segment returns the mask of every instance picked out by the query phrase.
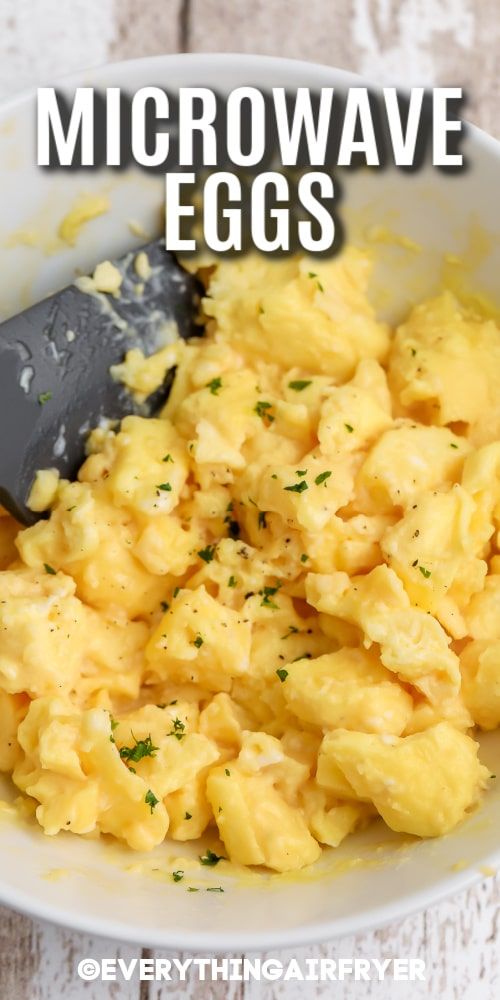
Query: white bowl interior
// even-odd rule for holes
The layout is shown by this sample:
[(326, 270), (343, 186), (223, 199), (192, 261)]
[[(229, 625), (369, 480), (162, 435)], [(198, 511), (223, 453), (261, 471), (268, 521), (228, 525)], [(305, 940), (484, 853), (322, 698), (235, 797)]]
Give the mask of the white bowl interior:
[[(0, 812), (0, 899), (6, 904), (77, 928), (142, 943), (213, 951), (237, 948), (277, 947), (318, 940), (392, 920), (474, 882), (482, 866), (500, 864), (497, 832), (500, 821), (500, 778), (481, 806), (456, 832), (440, 840), (420, 842), (395, 837), (381, 823), (349, 840), (336, 851), (327, 853), (315, 872), (288, 877), (230, 874), (224, 865), (204, 871), (202, 884), (197, 867), (189, 868), (190, 851), (183, 845), (168, 843), (147, 856), (138, 857), (104, 841), (84, 840), (64, 834), (48, 839), (33, 825), (14, 819), (8, 808)], [(100, 260), (145, 242), (130, 232), (130, 221), (152, 235), (158, 231), (163, 182), (142, 172), (48, 172), (36, 168), (34, 144), (35, 98), (27, 95), (0, 108), (0, 187), (3, 197), (0, 237), (1, 274), (0, 316), (4, 318), (72, 280), (77, 270), (85, 272)], [(368, 243), (378, 257), (373, 293), (381, 312), (396, 321), (410, 304), (440, 285), (444, 255), (461, 255), (464, 265), (448, 264), (459, 282), (494, 299), (500, 263), (499, 217), (497, 191), (500, 145), (471, 127), (465, 144), (472, 168), (453, 176), (427, 168), (412, 175), (393, 170), (361, 171), (344, 176), (341, 212), (350, 239)], [(201, 82), (224, 92), (237, 85), (346, 86), (358, 78), (325, 67), (255, 56), (167, 56), (105, 67), (68, 82), (68, 89), (83, 83), (101, 87), (116, 85), (132, 91), (151, 82), (169, 88)], [(56, 244), (57, 226), (78, 195), (94, 191), (109, 194), (111, 210), (84, 228), (74, 249)], [(500, 749), (500, 736), (492, 734), (482, 739), (484, 761), (495, 771)], [(174, 885), (170, 872), (185, 865), (186, 880)], [(422, 250), (398, 244), (393, 235), (415, 241)], [(223, 885), (225, 894), (204, 892), (207, 885)], [(199, 893), (185, 892), (187, 883), (202, 887)], [(4, 781), (6, 799), (13, 794), (8, 782)]]

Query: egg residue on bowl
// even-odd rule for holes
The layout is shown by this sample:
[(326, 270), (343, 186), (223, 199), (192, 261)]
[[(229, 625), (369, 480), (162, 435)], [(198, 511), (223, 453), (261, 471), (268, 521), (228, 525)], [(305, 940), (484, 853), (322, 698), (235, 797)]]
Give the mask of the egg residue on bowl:
[(33, 509), (50, 508), (50, 517), (23, 531), (7, 516), (0, 517), (0, 766), (36, 805), (36, 818), (45, 832), (108, 833), (142, 851), (165, 840), (196, 840), (215, 827), (230, 861), (284, 871), (302, 868), (379, 814), (391, 829), (425, 838), (452, 830), (476, 804), (491, 775), (479, 760), (474, 728), (494, 729), (500, 722), (500, 331), (494, 322), (472, 312), (446, 292), (415, 307), (395, 333), (377, 319), (367, 296), (371, 260), (353, 247), (334, 260), (248, 258), (221, 262), (207, 274), (206, 335), (187, 343), (179, 341), (149, 359), (132, 350), (113, 374), (140, 396), (162, 383), (167, 368), (175, 367), (174, 387), (159, 418), (127, 417), (118, 429), (96, 429), (77, 482), (60, 481), (49, 470), (39, 474), (32, 496)]

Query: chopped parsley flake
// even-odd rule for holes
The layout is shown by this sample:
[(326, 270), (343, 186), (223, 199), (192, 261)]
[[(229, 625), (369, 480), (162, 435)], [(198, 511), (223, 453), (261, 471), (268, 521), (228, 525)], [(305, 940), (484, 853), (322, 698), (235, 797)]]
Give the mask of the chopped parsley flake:
[(302, 391), (313, 383), (311, 380), (294, 380), (290, 382), (289, 381), (288, 385), (291, 389), (298, 392)]
[(173, 463), (173, 459), (170, 453), (169, 453), (163, 457), (162, 461), (165, 463)]
[(44, 563), (44, 568), (46, 573), (50, 575), (56, 575), (56, 571), (52, 566), (47, 563)]
[(331, 477), (332, 473), (330, 470), (328, 470), (318, 475), (315, 479), (315, 484), (319, 486)]
[(285, 681), (288, 676), (288, 672), (285, 668), (280, 668), (276, 670), (276, 673), (282, 683)]
[(237, 585), (237, 581), (235, 577), (231, 575), (228, 581), (228, 587), (233, 588)]
[(180, 591), (181, 588), (177, 586), (176, 586), (173, 592), (173, 598), (175, 599), (178, 595)]
[(177, 870), (172, 873), (172, 877), (174, 882), (180, 882), (184, 877), (185, 872), (181, 870)]
[(52, 395), (53, 395), (51, 391), (47, 391), (40, 394), (39, 393), (38, 400), (39, 404), (43, 406), (46, 403), (52, 399)]
[(195, 639), (193, 640), (193, 644), (196, 648), (200, 649), (204, 642), (204, 641), (201, 635), (197, 635)]
[(299, 633), (299, 629), (295, 626), (294, 625), (290, 625), (286, 634), (281, 637), (281, 639), (287, 639), (290, 635)]
[(146, 794), (145, 799), (145, 803), (150, 806), (150, 810), (152, 815), (154, 809), (159, 801), (156, 797), (151, 789), (149, 789)]
[(226, 776), (230, 776), (230, 772), (228, 768), (225, 768), (225, 774)]
[(351, 424), (347, 423), (344, 424), (344, 425), (348, 433), (352, 433), (354, 429), (354, 428)]
[(454, 449), (458, 449), (458, 445), (457, 444), (452, 442), (451, 444), (450, 442), (450, 447)]
[(311, 279), (316, 279), (316, 281), (318, 289), (322, 292), (324, 291), (324, 287), (323, 286), (319, 280), (317, 274), (313, 272), (309, 272), (307, 276)]
[(153, 745), (150, 734), (147, 736), (145, 740), (137, 740), (133, 733), (132, 734), (135, 744), (133, 747), (122, 747), (119, 752), (122, 760), (126, 761), (130, 761), (134, 763), (138, 762), (145, 757), (154, 757), (159, 748)]
[(220, 860), (224, 860), (223, 856), (219, 856), (210, 850), (208, 849), (204, 855), (199, 857), (201, 864), (205, 866), (214, 866), (218, 864)]
[(296, 470), (296, 475), (299, 477), (303, 477), (307, 474), (307, 470)]
[(265, 401), (258, 401), (254, 408), (254, 412), (262, 419), (264, 423), (268, 425), (274, 421), (274, 416), (269, 412), (272, 408), (272, 403)]
[(192, 814), (186, 811), (185, 814), (184, 818), (185, 820), (189, 820), (192, 818)]
[(197, 554), (201, 559), (207, 563), (209, 563), (213, 560), (216, 548), (215, 544), (211, 545), (207, 545), (204, 549), (198, 551)]
[(187, 890), (189, 892), (198, 892), (199, 890), (198, 888), (190, 886)]
[(289, 486), (284, 487), (285, 491), (288, 491), (297, 493), (301, 493), (308, 489), (308, 485), (304, 479), (299, 482)]
[(179, 741), (183, 739), (185, 728), (185, 724), (180, 719), (176, 718), (173, 721), (173, 728), (168, 735), (173, 736)]
[(279, 591), (279, 586), (272, 587), (266, 586), (258, 592), (262, 597), (261, 606), (271, 608), (277, 610), (278, 606), (275, 602), (271, 600), (271, 597), (275, 595)]
[(415, 357), (417, 352), (415, 348), (411, 347), (410, 350), (413, 357)]
[(222, 887), (218, 886), (219, 887), (207, 887), (206, 891), (209, 892), (215, 892), (222, 893), (225, 891)]
[(222, 387), (222, 381), (220, 377), (216, 377), (209, 382), (206, 387), (209, 388), (211, 394), (217, 395), (219, 391)]
[(303, 563), (307, 562), (308, 558), (309, 558), (307, 554), (303, 553), (300, 557), (300, 561)]
[(168, 602), (166, 601), (162, 601), (160, 606), (164, 613), (168, 611), (170, 606)]
[(419, 566), (419, 570), (423, 576), (427, 579), (431, 576), (431, 571), (422, 566)]
[(156, 487), (157, 490), (165, 491), (166, 492), (170, 492), (172, 491), (172, 487), (170, 483), (166, 482), (167, 483), (158, 484)]

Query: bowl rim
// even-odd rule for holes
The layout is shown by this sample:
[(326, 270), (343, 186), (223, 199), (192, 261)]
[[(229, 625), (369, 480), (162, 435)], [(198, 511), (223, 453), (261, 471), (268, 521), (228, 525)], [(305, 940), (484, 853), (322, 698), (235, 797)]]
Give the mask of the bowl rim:
[[(193, 954), (224, 954), (236, 951), (246, 952), (261, 952), (320, 944), (346, 936), (380, 929), (397, 920), (402, 920), (427, 909), (454, 895), (467, 890), (487, 877), (475, 867), (447, 874), (436, 882), (432, 890), (428, 888), (405, 895), (401, 901), (387, 903), (363, 910), (361, 914), (317, 922), (308, 926), (271, 932), (225, 931), (222, 943), (220, 932), (184, 931), (178, 932), (174, 929), (150, 929), (146, 934), (118, 920), (79, 914), (76, 909), (70, 911), (65, 906), (41, 901), (22, 890), (6, 888), (0, 881), (0, 903), (28, 917), (41, 920), (55, 926), (85, 934), (141, 947), (187, 951)], [(496, 859), (500, 866), (500, 848), (485, 859), (485, 863)]]
[[(237, 61), (239, 68), (243, 64), (248, 64), (249, 69), (255, 66), (279, 67), (291, 70), (297, 69), (317, 75), (319, 84), (322, 77), (324, 87), (325, 74), (332, 75), (354, 86), (364, 85), (375, 91), (380, 91), (386, 85), (369, 79), (351, 70), (326, 64), (307, 60), (253, 53), (233, 51), (229, 52), (206, 52), (164, 53), (134, 58), (95, 63), (88, 67), (57, 76), (55, 81), (41, 83), (23, 88), (0, 102), (0, 116), (15, 110), (22, 104), (35, 98), (39, 87), (47, 86), (56, 87), (68, 87), (82, 85), (80, 81), (88, 76), (111, 70), (124, 74), (130, 67), (153, 67), (168, 63), (173, 66), (193, 64), (197, 66), (204, 63), (213, 67), (220, 66), (221, 62), (230, 65)], [(463, 122), (467, 129), (471, 131), (475, 140), (484, 146), (490, 152), (500, 157), (500, 136), (496, 138), (477, 125), (464, 118)], [(393, 84), (401, 93), (411, 88), (402, 82)]]
[[(469, 889), (486, 876), (476, 867), (448, 873), (435, 881), (435, 885), (406, 895), (399, 900), (372, 907), (352, 916), (317, 920), (309, 925), (270, 933), (239, 931), (225, 932), (222, 944), (220, 932), (188, 931), (178, 932), (174, 929), (153, 929), (143, 935), (131, 925), (117, 920), (82, 914), (75, 909), (69, 910), (65, 905), (43, 901), (38, 897), (0, 882), (0, 903), (27, 916), (78, 932), (140, 946), (214, 954), (236, 951), (253, 952), (317, 944), (346, 935), (365, 932), (405, 918), (437, 904), (449, 896)], [(320, 63), (274, 56), (234, 52), (217, 53), (171, 53), (101, 63), (57, 77), (55, 81), (25, 88), (0, 103), (0, 119), (35, 100), (38, 86), (54, 86), (64, 88), (83, 85), (87, 78), (93, 78), (112, 70), (126, 79), (131, 70), (147, 72), (154, 78), (157, 67), (167, 66), (174, 71), (176, 67), (191, 65), (201, 72), (204, 66), (212, 68), (237, 64), (239, 69), (244, 66), (258, 77), (260, 69), (270, 68), (307, 73), (311, 78), (311, 85), (325, 86), (328, 75), (344, 85), (365, 85), (377, 91), (383, 87), (351, 71)], [(487, 155), (500, 160), (500, 141), (472, 123), (464, 121), (472, 143)], [(484, 857), (484, 864), (500, 865), (500, 848)], [(408, 89), (397, 84), (399, 90)]]

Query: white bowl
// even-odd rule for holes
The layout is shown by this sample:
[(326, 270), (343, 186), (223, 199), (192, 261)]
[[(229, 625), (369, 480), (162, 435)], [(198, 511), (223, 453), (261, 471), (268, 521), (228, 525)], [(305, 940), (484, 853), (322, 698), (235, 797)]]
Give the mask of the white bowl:
[[(65, 834), (49, 839), (35, 826), (15, 820), (7, 809), (0, 812), (0, 901), (21, 911), (81, 930), (148, 945), (203, 951), (274, 948), (318, 941), (398, 919), (478, 880), (481, 868), (500, 864), (497, 832), (500, 825), (500, 778), (480, 806), (454, 833), (442, 839), (423, 842), (396, 837), (380, 823), (326, 855), (315, 871), (290, 877), (232, 875), (223, 867), (201, 870), (207, 885), (223, 885), (226, 893), (186, 892), (186, 884), (200, 885), (198, 869), (186, 869), (186, 880), (175, 885), (169, 873), (187, 863), (189, 849), (169, 843), (140, 858), (118, 846)], [(127, 173), (47, 172), (35, 167), (34, 136), (35, 96), (27, 93), (0, 108), (1, 272), (0, 314), (5, 317), (73, 279), (76, 268), (86, 270), (105, 256), (117, 254), (142, 241), (132, 236), (127, 223), (134, 221), (153, 234), (157, 229), (163, 182), (133, 169)], [(374, 237), (374, 227), (382, 227), (380, 242), (371, 243), (379, 259), (373, 293), (386, 315), (396, 320), (411, 302), (438, 287), (442, 254), (463, 254), (468, 269), (462, 278), (494, 297), (500, 264), (498, 189), (500, 144), (472, 127), (465, 142), (472, 169), (454, 177), (429, 169), (408, 175), (398, 171), (359, 171), (344, 179), (342, 214), (352, 238)], [(224, 92), (237, 85), (344, 86), (361, 82), (350, 74), (322, 66), (263, 57), (198, 55), (158, 57), (108, 66), (65, 81), (69, 91), (76, 85), (119, 86), (130, 91), (151, 83), (168, 87), (202, 83)], [(112, 210), (85, 227), (76, 246), (47, 255), (60, 220), (80, 192), (108, 191)], [(482, 758), (495, 772), (500, 748), (500, 737), (493, 733), (482, 740)], [(422, 253), (386, 242), (390, 230), (422, 245)], [(1, 795), (14, 796), (7, 780)]]

